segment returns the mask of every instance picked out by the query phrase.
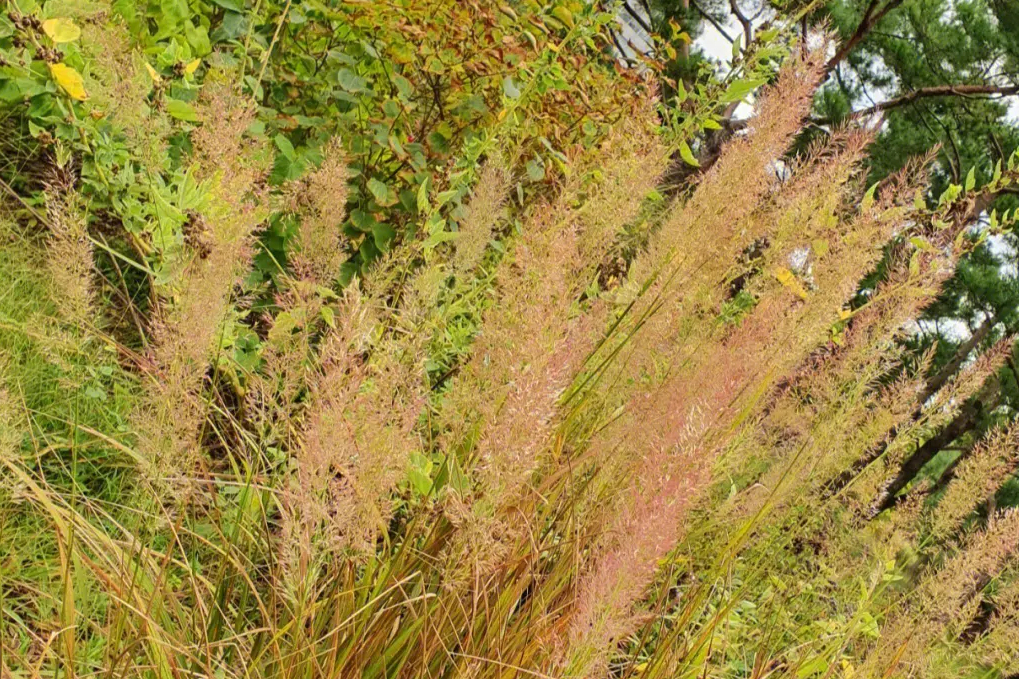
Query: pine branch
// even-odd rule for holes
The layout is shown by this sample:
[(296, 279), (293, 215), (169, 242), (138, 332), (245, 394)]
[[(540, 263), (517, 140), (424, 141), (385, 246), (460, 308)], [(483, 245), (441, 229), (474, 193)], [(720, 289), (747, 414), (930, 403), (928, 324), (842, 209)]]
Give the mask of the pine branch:
[(868, 108), (853, 112), (849, 117), (858, 118), (900, 107), (925, 98), (954, 96), (969, 97), (983, 95), (996, 95), (1007, 96), (1019, 94), (1019, 86), (1015, 85), (1007, 86), (981, 85), (940, 85), (917, 89), (906, 94), (877, 104)]
[(849, 39), (837, 50), (835, 54), (827, 63), (825, 67), (825, 73), (828, 73), (844, 60), (848, 55), (870, 32), (878, 22), (892, 10), (902, 4), (903, 0), (890, 0), (883, 8), (878, 9), (879, 0), (871, 0), (857, 29)]

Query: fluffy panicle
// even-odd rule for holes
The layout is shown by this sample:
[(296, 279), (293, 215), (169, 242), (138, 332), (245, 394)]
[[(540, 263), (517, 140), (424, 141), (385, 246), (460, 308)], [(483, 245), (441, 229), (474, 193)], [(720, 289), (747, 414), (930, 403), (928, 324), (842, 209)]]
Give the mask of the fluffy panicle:
[(326, 550), (360, 554), (373, 550), (376, 536), (389, 520), (391, 494), (404, 473), (412, 452), (422, 447), (413, 431), (423, 400), (423, 376), (411, 353), (374, 349), (372, 360), (365, 358), (373, 327), (370, 310), (353, 290), (347, 292), (338, 315), (340, 326), (327, 337), (321, 350), (321, 372), (313, 379), (302, 443), (296, 452), (297, 474), (287, 502), (286, 532), (290, 543), (305, 544), (320, 526), (325, 528)]
[(351, 434), (344, 415), (347, 406), (355, 401), (366, 375), (363, 353), (366, 349), (369, 326), (367, 310), (355, 288), (345, 292), (339, 326), (325, 341), (321, 350), (320, 373), (310, 379), (312, 388), (302, 438), (294, 452), (296, 472), (291, 487), (284, 490), (283, 503), (284, 562), (291, 565), (310, 560), (312, 539), (324, 525), (329, 533), (330, 549), (363, 542), (366, 528), (354, 522), (357, 510), (351, 486), (351, 463), (357, 456), (357, 440)]
[(285, 291), (277, 297), (278, 313), (271, 319), (270, 328), (262, 352), (262, 368), (250, 376), (245, 395), (246, 411), (253, 420), (267, 445), (290, 451), (296, 444), (294, 438), (295, 426), (303, 402), (302, 397), (317, 358), (316, 338), (321, 328), (325, 304), (314, 283), (303, 278), (289, 281)]
[(946, 627), (950, 624), (965, 622), (962, 617), (969, 608), (967, 604), (979, 598), (980, 593), (990, 580), (996, 577), (1009, 558), (1019, 550), (1019, 511), (1011, 509), (993, 514), (984, 529), (968, 537), (959, 553), (951, 558), (939, 571), (937, 575), (925, 581), (920, 589), (920, 603), (926, 613), (927, 619)]
[(473, 271), (480, 262), (484, 252), (502, 215), (503, 207), (509, 191), (511, 176), (499, 157), (488, 159), (481, 171), (480, 176), (460, 223), (455, 251), (452, 260), (453, 269), (459, 276)]
[[(728, 422), (741, 420), (767, 386), (772, 376), (799, 360), (818, 342), (819, 323), (806, 312), (818, 308), (818, 318), (832, 318), (831, 299), (844, 300), (852, 288), (846, 279), (860, 274), (862, 265), (855, 261), (853, 266), (833, 265), (839, 273), (831, 276), (831, 296), (817, 295), (814, 301), (803, 290), (780, 277), (767, 285), (771, 289), (749, 318), (732, 331), (711, 330), (708, 336), (723, 333), (685, 355), (682, 362), (673, 363), (673, 373), (643, 393), (630, 399), (629, 412), (596, 438), (594, 446), (604, 451), (596, 456), (604, 463), (608, 478), (625, 478), (629, 472), (639, 478), (687, 478), (686, 493), (694, 499), (702, 491)], [(797, 113), (791, 116), (787, 108), (771, 103), (762, 106), (761, 116), (778, 118), (760, 123), (761, 135), (781, 130), (784, 140), (765, 139), (757, 150), (762, 166), (779, 152), (800, 123)], [(829, 180), (835, 202), (802, 199), (783, 205), (779, 214), (809, 208), (808, 214), (829, 214), (840, 201), (841, 188), (853, 171), (864, 141), (847, 144), (846, 160)], [(622, 517), (632, 510), (639, 516), (664, 500), (657, 493), (670, 490), (651, 486), (636, 493), (622, 493), (617, 512)], [(673, 537), (669, 546), (647, 552), (660, 554), (672, 546), (681, 528), (682, 510), (659, 528)], [(712, 208), (701, 205), (703, 217), (711, 219), (732, 202), (712, 199)], [(782, 86), (792, 89), (794, 101), (799, 95), (799, 80), (786, 80), (770, 97), (782, 100)], [(705, 178), (705, 186), (719, 180), (727, 170), (723, 164), (717, 175)], [(653, 332), (651, 338), (638, 334), (637, 343), (657, 343), (659, 337)], [(583, 602), (584, 610), (602, 610), (601, 604), (594, 600)], [(636, 566), (643, 572), (653, 571), (656, 560)], [(589, 585), (586, 590), (592, 598), (606, 591)], [(625, 545), (609, 551), (609, 563), (624, 561), (613, 554)], [(689, 212), (685, 218), (691, 230), (697, 212)], [(690, 204), (680, 212), (698, 208), (696, 193)], [(629, 608), (613, 601), (612, 607), (626, 612)], [(745, 152), (750, 140), (734, 144)], [(673, 240), (692, 237), (682, 232), (673, 236)], [(681, 451), (695, 449), (697, 455), (686, 455)], [(818, 219), (816, 229), (828, 222)], [(687, 414), (699, 413), (693, 422)], [(735, 164), (735, 154), (727, 162)], [(644, 451), (660, 451), (650, 456)], [(815, 64), (807, 70), (814, 74)]]
[(1019, 425), (1013, 424), (992, 432), (969, 454), (964, 457), (954, 471), (954, 477), (939, 500), (932, 517), (932, 533), (939, 537), (946, 537), (958, 530), (964, 520), (975, 508), (976, 504), (987, 499), (1019, 465)]
[(980, 648), (984, 661), (1001, 669), (1003, 675), (1008, 676), (1019, 670), (1019, 656), (1015, 653), (1019, 646), (1019, 579), (1014, 579), (996, 593), (994, 598), (995, 610), (988, 627), (990, 631), (980, 644)]
[[(921, 269), (919, 277), (908, 273), (908, 259), (893, 260), (888, 280), (874, 291), (869, 302), (852, 316), (839, 344), (826, 352), (828, 356), (803, 374), (800, 385), (787, 393), (792, 402), (776, 411), (796, 414), (801, 392), (810, 395), (809, 428), (785, 441), (782, 450), (788, 453), (789, 464), (776, 462), (762, 481), (747, 493), (745, 510), (752, 513), (767, 498), (780, 505), (783, 501), (771, 493), (782, 478), (784, 491), (800, 494), (825, 485), (854, 465), (890, 431), (899, 433), (898, 445), (905, 447), (907, 438), (922, 431), (932, 413), (922, 414), (916, 396), (923, 386), (924, 361), (887, 387), (874, 388), (880, 378), (894, 370), (899, 352), (893, 339), (905, 320), (933, 299), (936, 290), (925, 275), (932, 267)], [(929, 159), (920, 159), (890, 179), (873, 207), (855, 217), (844, 237), (828, 240), (827, 253), (819, 258), (822, 266), (814, 265), (814, 286), (808, 295), (826, 287), (836, 291), (830, 302), (849, 295), (860, 275), (873, 265), (878, 253), (870, 244), (882, 242), (908, 224), (909, 214), (903, 203), (925, 180)], [(774, 419), (777, 435), (790, 425)]]
[(289, 188), (291, 209), (300, 216), (300, 251), (293, 256), (293, 266), (298, 277), (303, 277), (323, 285), (328, 285), (335, 279), (345, 258), (341, 228), (346, 212), (349, 173), (340, 139), (332, 139), (323, 150), (324, 158), (321, 165), (304, 180)]
[[(22, 433), (19, 428), (22, 424), (21, 412), (14, 398), (6, 385), (5, 375), (7, 358), (0, 353), (0, 464), (14, 462), (18, 459)], [(0, 474), (0, 478), (5, 479), (9, 476), (5, 473)], [(0, 482), (0, 489), (4, 489), (4, 484)]]
[[(532, 472), (554, 426), (557, 400), (594, 340), (588, 324), (571, 318), (571, 307), (579, 291), (577, 281), (568, 274), (576, 267), (576, 235), (568, 208), (560, 202), (554, 207), (541, 210), (527, 222), (527, 229), (512, 253), (513, 265), (500, 279), (500, 301), (485, 313), (483, 331), (472, 346), (472, 358), (456, 380), (443, 406), (442, 414), (450, 447), (474, 428), (477, 442), (471, 455), (477, 481), (476, 492), (498, 505), (512, 504)], [(472, 529), (462, 534), (483, 536), (486, 532)], [(466, 549), (477, 549), (480, 545), (462, 546)]]
[(631, 109), (609, 133), (600, 150), (596, 171), (600, 176), (585, 188), (585, 203), (579, 208), (580, 232), (579, 248), (581, 261), (588, 263), (597, 262), (605, 255), (606, 243), (615, 240), (621, 229), (634, 219), (647, 196), (658, 187), (667, 166), (666, 150), (657, 129), (657, 97), (652, 93), (634, 99)]
[[(693, 353), (694, 348), (712, 340), (704, 336), (715, 329), (696, 320), (714, 312), (725, 299), (725, 287), (720, 285), (748, 245), (765, 240), (775, 226), (771, 220), (747, 220), (758, 207), (772, 182), (769, 167), (786, 150), (809, 110), (811, 89), (819, 76), (823, 55), (811, 51), (802, 59), (789, 59), (776, 85), (763, 96), (748, 133), (731, 141), (695, 190), (689, 201), (675, 208), (652, 238), (646, 251), (636, 258), (618, 298), (621, 304), (634, 303), (629, 312), (630, 320), (601, 351), (607, 355), (626, 343), (629, 359), (615, 363), (623, 373), (606, 380), (611, 383), (630, 379), (634, 373), (653, 374), (680, 359), (676, 354)], [(631, 335), (639, 329), (640, 341), (630, 342)], [(612, 403), (609, 411), (621, 403)], [(731, 191), (738, 184), (741, 191)]]
[[(592, 348), (605, 319), (599, 304), (585, 311), (576, 304), (589, 280), (591, 257), (597, 244), (606, 252), (615, 229), (635, 216), (645, 195), (654, 188), (664, 169), (664, 157), (647, 116), (625, 127), (597, 151), (592, 162), (602, 169), (601, 175), (572, 178), (554, 203), (538, 206), (527, 219), (522, 236), (499, 272), (499, 300), (484, 316), (483, 332), (472, 347), (472, 358), (454, 384), (442, 410), (451, 446), (475, 429), (477, 443), (472, 455), (476, 467), (477, 491), (502, 511), (516, 501), (554, 429), (558, 399)], [(459, 511), (454, 518), (464, 529), (461, 536), (512, 533), (509, 527), (468, 527), (469, 518)], [(478, 546), (464, 544), (463, 549), (477, 550)]]
[(959, 635), (977, 612), (981, 601), (981, 593), (991, 579), (995, 578), (1007, 561), (1019, 548), (1019, 511), (1010, 510), (992, 515), (986, 528), (968, 537), (955, 555), (946, 561), (942, 567), (926, 576), (920, 584), (915, 598), (908, 607), (897, 612), (883, 627), (890, 633), (884, 634), (859, 669), (864, 676), (922, 676), (929, 670), (926, 650), (943, 635)]
[(130, 144), (138, 153), (146, 167), (155, 168), (164, 164), (168, 138), (174, 132), (168, 116), (154, 115), (148, 97), (154, 86), (153, 80), (147, 71), (145, 57), (141, 51), (133, 47), (128, 29), (122, 23), (111, 21), (106, 17), (98, 17), (93, 21), (83, 22), (80, 44), (90, 57), (92, 67), (89, 77), (97, 82), (89, 83), (87, 88), (96, 111), (115, 123), (119, 131), (123, 131)]
[(93, 279), (93, 251), (79, 198), (74, 194), (60, 187), (53, 187), (47, 193), (47, 214), (51, 228), (47, 244), (47, 264), (61, 321), (73, 328), (91, 328), (96, 322), (95, 293)]
[(191, 258), (174, 289), (169, 292), (169, 303), (152, 332), (152, 367), (148, 375), (152, 388), (138, 409), (133, 421), (139, 434), (141, 451), (151, 477), (160, 479), (171, 473), (187, 475), (196, 463), (196, 439), (204, 416), (200, 396), (207, 367), (217, 350), (220, 333), (228, 315), (233, 287), (249, 263), (253, 235), (267, 216), (266, 203), (258, 193), (258, 184), (267, 170), (255, 144), (243, 137), (254, 116), (251, 105), (224, 86), (211, 89), (203, 106), (204, 125), (195, 132), (195, 144), (200, 170), (212, 183), (212, 200), (204, 215), (193, 216), (186, 238)]
[[(841, 270), (845, 258), (839, 257), (847, 236), (831, 226), (835, 212), (844, 200), (844, 188), (854, 172), (868, 136), (851, 135), (838, 142), (832, 153), (816, 151), (812, 163), (804, 163), (796, 170), (811, 181), (795, 177), (789, 183), (792, 196), (776, 195), (772, 206), (753, 219), (777, 224), (776, 241), (792, 248), (791, 232), (783, 235), (784, 224), (797, 224), (797, 237), (807, 243), (824, 241), (827, 250), (814, 254), (817, 282), (809, 293), (787, 268), (777, 266), (755, 285), (762, 299), (748, 319), (735, 329), (718, 326), (675, 361), (685, 367), (667, 390), (670, 396), (659, 394), (641, 401), (652, 404), (686, 398), (683, 394), (711, 393), (718, 384), (739, 384), (745, 390), (755, 375), (782, 374), (819, 342), (830, 323), (837, 319), (835, 312), (852, 289), (847, 280), (861, 271), (860, 265)], [(642, 422), (641, 429), (663, 431), (676, 430), (668, 415), (682, 411), (673, 407), (662, 409), (665, 415), (635, 414), (614, 428), (618, 437), (609, 441), (608, 449), (615, 449), (623, 439), (633, 440), (630, 433), (635, 429), (634, 422)], [(703, 356), (704, 344), (716, 347), (714, 355)], [(875, 248), (869, 248), (871, 260), (877, 256)], [(829, 269), (840, 267), (839, 275), (832, 275)], [(747, 356), (761, 356), (756, 360), (747, 362)], [(722, 421), (722, 412), (714, 414)]]
[[(817, 489), (846, 468), (893, 426), (894, 419), (890, 412), (903, 399), (911, 402), (912, 389), (895, 386), (885, 389), (875, 389), (874, 384), (887, 373), (889, 366), (883, 361), (859, 363), (850, 359), (855, 355), (850, 352), (838, 352), (806, 370), (769, 411), (759, 427), (760, 454), (770, 465), (757, 482), (735, 497), (723, 517), (741, 521), (759, 512), (767, 503), (772, 510), (785, 508), (799, 498)], [(744, 447), (736, 447), (726, 455), (734, 475), (751, 455)]]
[(924, 380), (919, 380), (909, 391), (913, 394), (912, 408), (896, 413), (896, 425), (886, 445), (876, 451), (880, 454), (872, 459), (863, 458), (868, 463), (855, 482), (853, 494), (861, 502), (871, 502), (870, 512), (879, 511), (903, 486), (903, 462), (912, 455), (918, 446), (953, 420), (967, 401), (981, 390), (991, 387), (989, 381), (996, 381), (995, 373), (1003, 363), (1010, 349), (1011, 341), (1002, 341), (971, 364), (926, 403), (916, 403), (917, 395), (925, 393)]
[(679, 449), (658, 447), (647, 454), (635, 477), (634, 483), (622, 491), (628, 501), (620, 506), (602, 545), (601, 555), (579, 584), (579, 599), (569, 627), (564, 660), (568, 677), (603, 676), (607, 658), (613, 642), (618, 642), (631, 632), (639, 617), (634, 608), (653, 578), (658, 564), (675, 545), (686, 513), (706, 480), (705, 468), (697, 459), (704, 453), (696, 446), (705, 426), (703, 415), (691, 411), (687, 429), (691, 447)]
[[(747, 134), (736, 138), (725, 147), (718, 160), (707, 173), (688, 202), (671, 215), (651, 242), (647, 252), (635, 261), (631, 278), (633, 284), (640, 285), (671, 262), (677, 263), (688, 275), (718, 256), (725, 262), (727, 252), (735, 253), (739, 245), (734, 239), (733, 229), (755, 208), (770, 186), (770, 165), (784, 153), (808, 112), (814, 89), (821, 75), (825, 50), (819, 49), (805, 53), (802, 58), (790, 58), (782, 71), (776, 85), (763, 94)], [(731, 191), (734, 185), (741, 186), (738, 192)]]

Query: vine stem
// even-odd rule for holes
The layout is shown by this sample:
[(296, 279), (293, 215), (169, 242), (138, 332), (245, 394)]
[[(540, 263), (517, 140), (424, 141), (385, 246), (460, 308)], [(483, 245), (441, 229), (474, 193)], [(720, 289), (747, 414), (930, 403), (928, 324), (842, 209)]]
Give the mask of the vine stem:
[(262, 63), (259, 75), (256, 81), (256, 85), (260, 86), (272, 52), (278, 41), (281, 30), (291, 7), (292, 0), (287, 0), (286, 4), (281, 14), (271, 41), (262, 59)]
[(242, 87), (246, 65), (247, 57), (254, 28), (254, 24), (262, 5), (262, 0), (257, 0), (252, 10), (251, 17), (244, 43), (244, 58), (241, 63), (239, 75), (238, 85)]

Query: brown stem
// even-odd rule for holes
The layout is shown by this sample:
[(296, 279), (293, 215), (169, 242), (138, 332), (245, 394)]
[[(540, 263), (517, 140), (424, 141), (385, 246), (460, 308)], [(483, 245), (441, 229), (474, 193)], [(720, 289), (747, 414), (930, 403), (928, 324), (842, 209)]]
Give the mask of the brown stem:
[[(850, 113), (848, 118), (855, 119), (897, 108), (925, 98), (954, 96), (967, 97), (983, 95), (999, 95), (1006, 96), (1019, 94), (1019, 86), (1014, 85), (1006, 86), (953, 84), (955, 85), (941, 85), (922, 88), (909, 92), (901, 96), (881, 102), (873, 106)], [(816, 124), (827, 124), (834, 121), (827, 119), (819, 119), (812, 121)]]
[(928, 463), (943, 449), (951, 443), (975, 428), (979, 421), (981, 414), (997, 406), (1001, 399), (1000, 381), (992, 375), (978, 397), (966, 403), (955, 418), (945, 427), (919, 447), (908, 457), (894, 477), (884, 489), (874, 505), (874, 515), (894, 506), (898, 500), (898, 494), (920, 471)]
[(825, 65), (825, 74), (829, 73), (865, 38), (878, 22), (892, 10), (902, 4), (903, 0), (891, 0), (882, 8), (878, 9), (879, 0), (871, 0), (857, 29), (849, 39), (841, 45), (834, 55)]
[(950, 361), (939, 371), (928, 379), (924, 389), (920, 395), (919, 400), (921, 404), (925, 402), (947, 383), (950, 378), (956, 373), (972, 352), (989, 334), (997, 322), (997, 316), (989, 315), (965, 342), (961, 343)]
[(744, 44), (744, 48), (749, 48), (752, 38), (752, 23), (742, 12), (738, 6), (737, 0), (729, 0), (730, 9), (732, 13), (736, 18), (742, 27), (745, 41)]

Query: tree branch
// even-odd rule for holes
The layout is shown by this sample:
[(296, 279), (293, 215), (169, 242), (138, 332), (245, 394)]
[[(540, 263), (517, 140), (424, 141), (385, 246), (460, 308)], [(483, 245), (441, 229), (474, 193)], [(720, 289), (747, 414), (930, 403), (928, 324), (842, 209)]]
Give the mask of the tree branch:
[(752, 23), (742, 12), (738, 6), (737, 0), (729, 0), (730, 8), (732, 13), (742, 26), (745, 40), (744, 47), (747, 48), (751, 44), (752, 38)]
[(871, 0), (857, 29), (849, 39), (841, 45), (832, 58), (826, 63), (824, 73), (829, 73), (862, 41), (878, 22), (892, 10), (902, 4), (903, 0), (889, 0), (887, 4), (878, 11), (879, 0)]
[[(989, 96), (995, 95), (1008, 96), (1019, 94), (1019, 85), (1002, 86), (988, 85), (939, 85), (917, 89), (900, 96), (851, 113), (847, 118), (855, 119), (897, 108), (926, 98), (956, 96), (960, 97)], [(815, 119), (810, 122), (821, 125), (835, 122), (831, 119)]]
[(906, 105), (920, 99), (935, 97), (954, 96), (969, 97), (977, 95), (999, 95), (1006, 96), (1019, 94), (1019, 86), (969, 85), (940, 85), (917, 89), (906, 94), (877, 104), (862, 110), (852, 113), (851, 117), (856, 118), (865, 116)]
[(648, 35), (648, 38), (651, 39), (654, 32), (651, 27), (629, 4), (630, 3), (625, 1), (622, 3), (624, 9), (638, 24)]
[(707, 20), (728, 42), (732, 43), (735, 40), (726, 32), (722, 26), (713, 16), (708, 13), (697, 4), (696, 0), (691, 0), (691, 6)]

